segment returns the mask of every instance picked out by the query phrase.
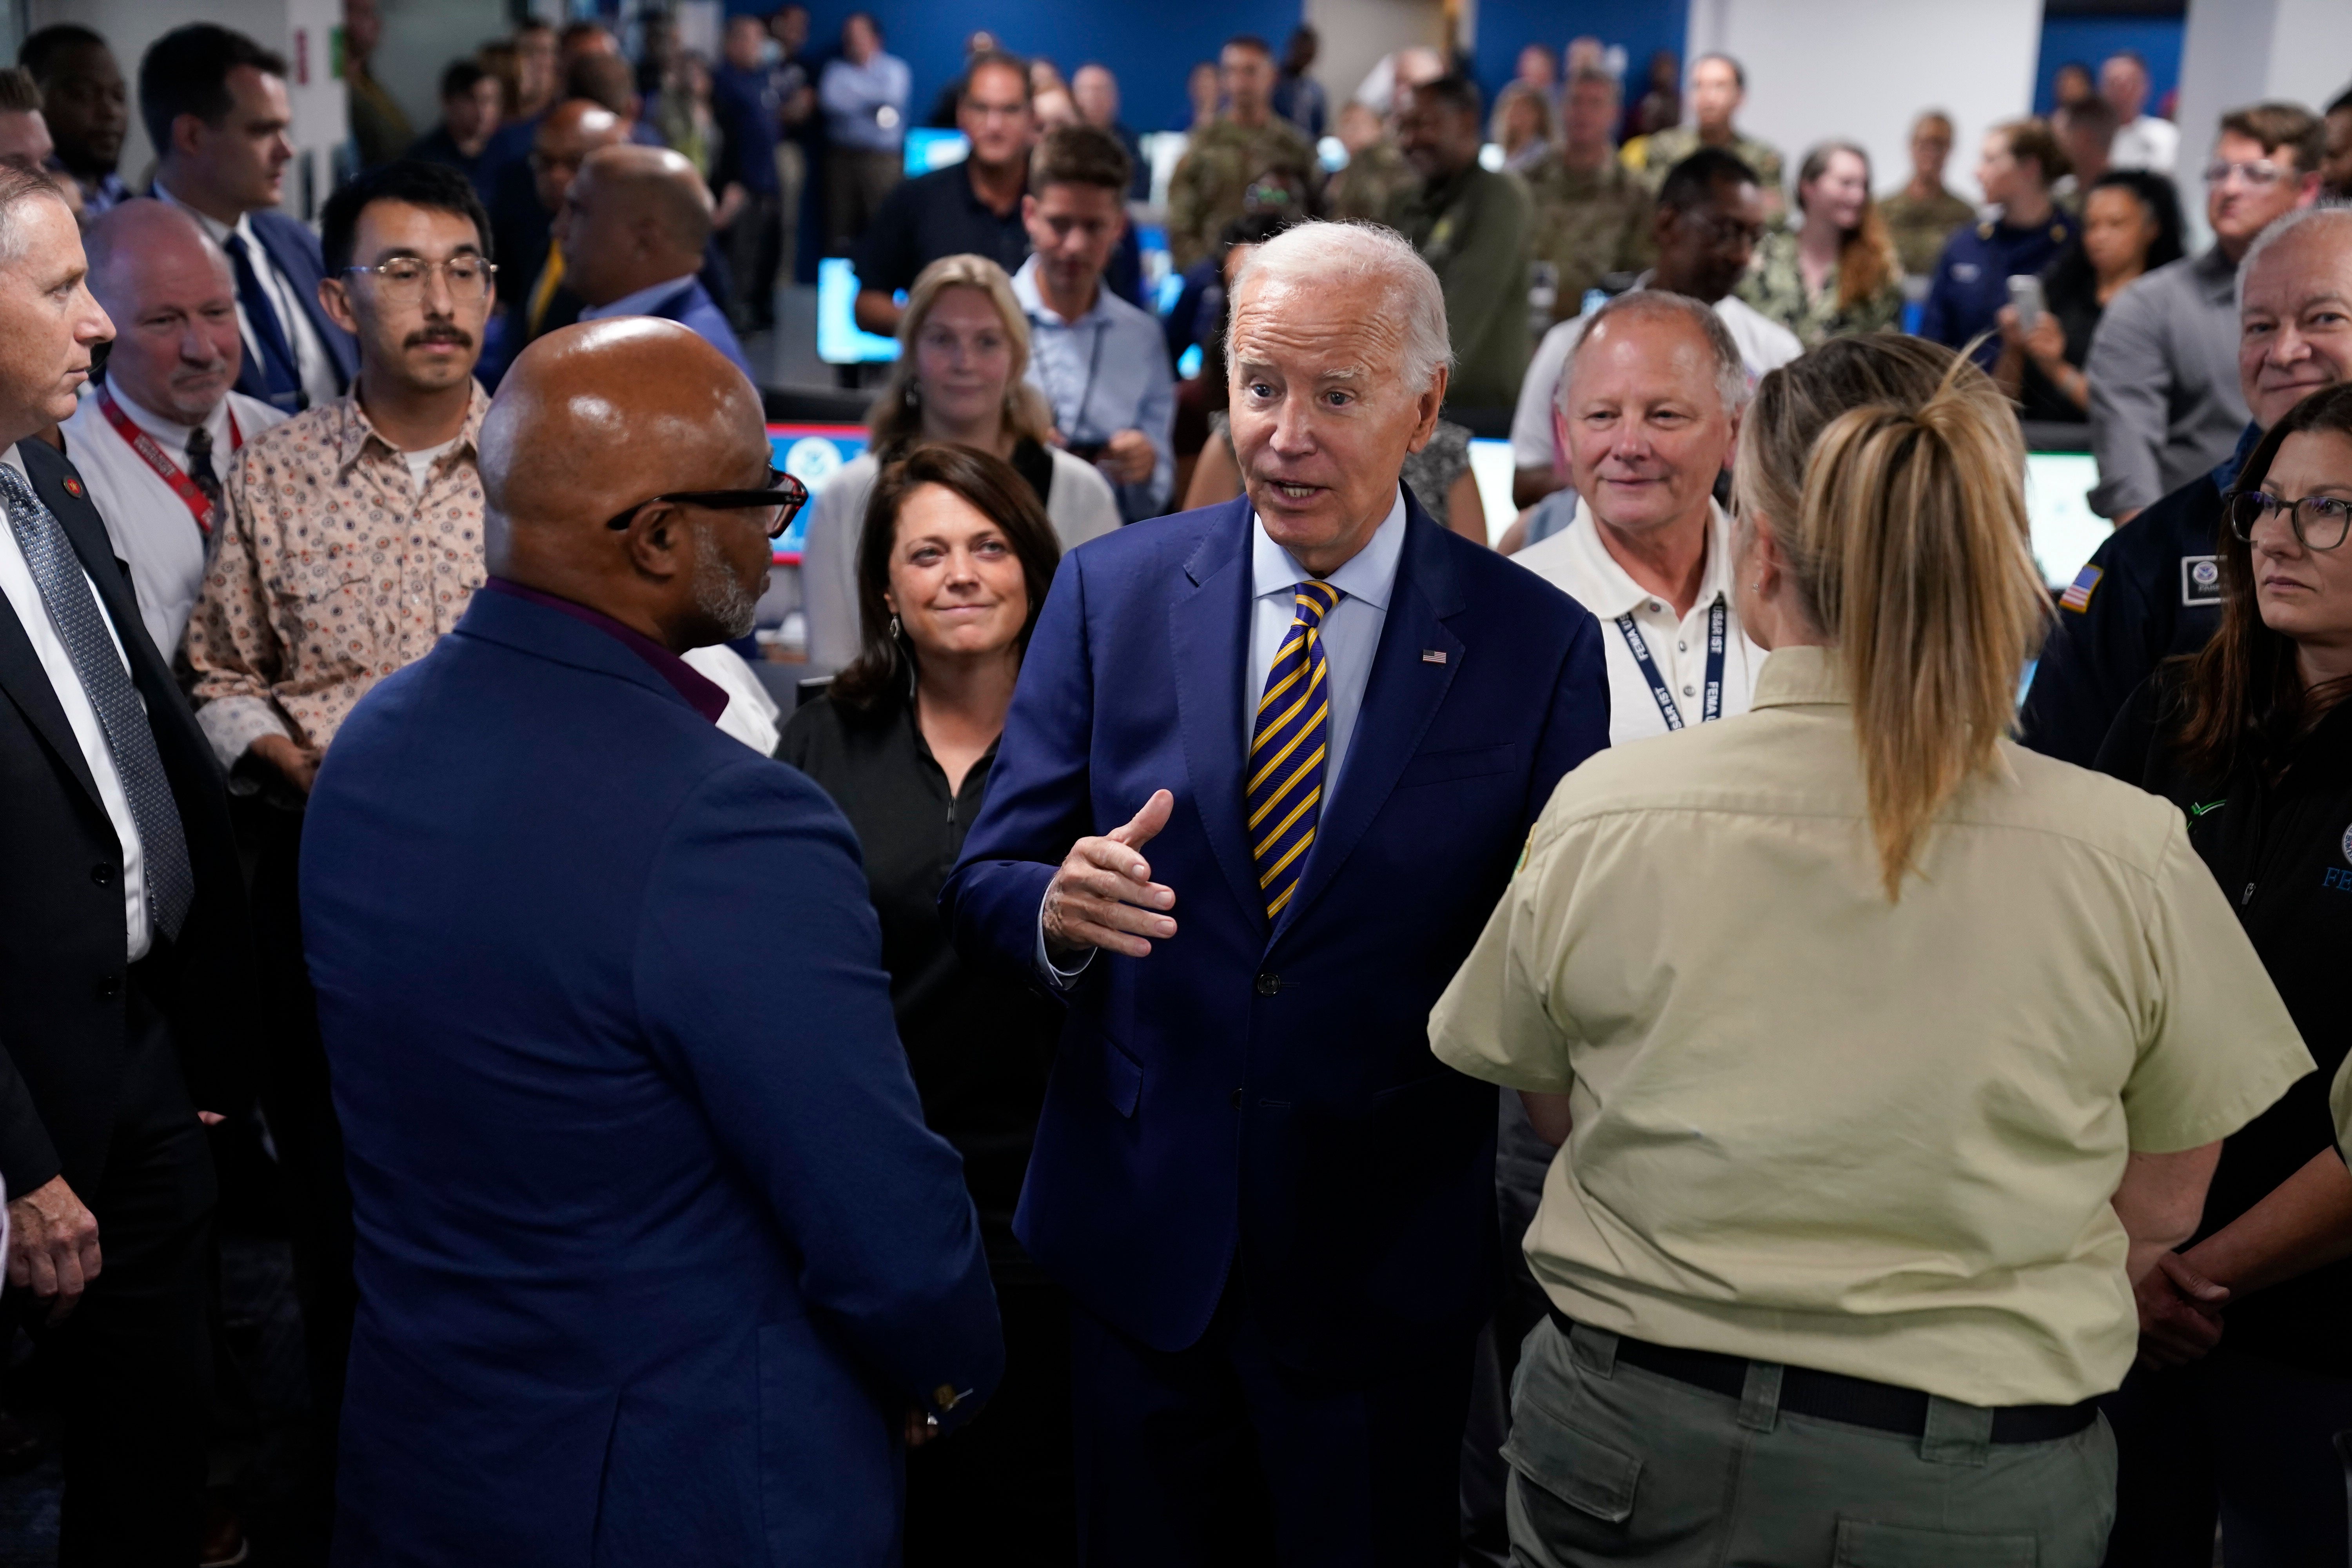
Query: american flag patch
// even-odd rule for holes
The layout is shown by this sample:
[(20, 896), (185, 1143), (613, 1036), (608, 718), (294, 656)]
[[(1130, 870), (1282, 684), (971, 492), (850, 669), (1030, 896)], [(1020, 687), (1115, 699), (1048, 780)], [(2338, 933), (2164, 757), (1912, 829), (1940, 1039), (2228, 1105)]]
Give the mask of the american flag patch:
[(2104, 574), (2102, 568), (2087, 563), (2060, 596), (2059, 603), (2062, 608), (2079, 613), (2086, 612), (2092, 595)]

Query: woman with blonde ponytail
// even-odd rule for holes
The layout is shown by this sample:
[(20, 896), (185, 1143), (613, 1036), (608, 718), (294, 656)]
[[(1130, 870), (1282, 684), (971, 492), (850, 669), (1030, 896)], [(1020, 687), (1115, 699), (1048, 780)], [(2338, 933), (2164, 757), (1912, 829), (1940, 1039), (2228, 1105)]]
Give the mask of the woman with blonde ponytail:
[(1742, 426), (1735, 481), (1739, 619), (1769, 653), (1748, 714), (1605, 752), (1563, 780), (1532, 832), (1518, 874), (1432, 1017), (1433, 1049), (1452, 1067), (1522, 1091), (1536, 1126), (1560, 1144), (1525, 1250), (1552, 1310), (1524, 1347), (1507, 1454), (1514, 1560), (1534, 1564), (2102, 1562), (2115, 1507), (2115, 1445), (2094, 1401), (2118, 1386), (2136, 1352), (2133, 1282), (2194, 1230), (2220, 1140), (2259, 1115), (2312, 1065), (2273, 989), (2166, 802), (2021, 749), (2007, 737), (2019, 680), (2048, 608), (2027, 548), (2021, 445), (2012, 412), (1984, 373), (1923, 340), (1875, 335), (1838, 340), (1766, 376)]

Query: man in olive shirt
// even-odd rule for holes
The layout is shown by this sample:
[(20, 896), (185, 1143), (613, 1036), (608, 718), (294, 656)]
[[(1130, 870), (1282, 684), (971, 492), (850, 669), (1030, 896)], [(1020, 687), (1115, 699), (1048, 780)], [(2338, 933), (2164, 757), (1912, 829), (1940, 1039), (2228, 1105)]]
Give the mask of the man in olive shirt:
[(1906, 275), (1925, 278), (1933, 275), (1944, 247), (1957, 230), (1974, 220), (1976, 208), (1947, 188), (1942, 176), (1955, 140), (1951, 120), (1942, 111), (1931, 110), (1920, 115), (1912, 127), (1909, 147), (1915, 171), (1905, 187), (1880, 199), (1879, 210)]
[(1439, 276), (1456, 359), (1446, 404), (1456, 408), (1500, 408), (1515, 404), (1528, 359), (1528, 281), (1531, 210), (1528, 195), (1515, 176), (1481, 166), (1482, 121), (1479, 89), (1465, 78), (1450, 76), (1412, 89), (1400, 120), (1399, 146), (1421, 177), (1421, 187), (1400, 201), (1393, 223)]
[(1555, 278), (1554, 320), (1580, 315), (1585, 295), (1611, 272), (1638, 272), (1654, 258), (1651, 229), (1652, 195), (1642, 183), (1615, 158), (1611, 134), (1619, 115), (1620, 91), (1616, 79), (1601, 69), (1587, 68), (1574, 72), (1567, 88), (1564, 142), (1556, 158), (1542, 161), (1527, 181), (1533, 204), (1533, 258), (1554, 268)]
[(1227, 106), (1221, 117), (1195, 134), (1173, 174), (1169, 196), (1167, 231), (1174, 267), (1183, 271), (1212, 254), (1225, 226), (1244, 214), (1248, 187), (1270, 169), (1293, 174), (1313, 189), (1319, 184), (1320, 172), (1315, 148), (1300, 130), (1273, 113), (1272, 96), (1277, 75), (1272, 52), (1264, 40), (1244, 35), (1226, 43), (1220, 59), (1221, 86)]
[(1700, 57), (1690, 68), (1689, 95), (1693, 123), (1670, 127), (1628, 143), (1622, 155), (1626, 165), (1643, 176), (1650, 190), (1656, 191), (1674, 166), (1704, 145), (1728, 150), (1755, 171), (1765, 195), (1768, 219), (1778, 219), (1784, 209), (1782, 155), (1775, 147), (1738, 132), (1732, 120), (1744, 100), (1745, 70), (1727, 54), (1710, 54)]

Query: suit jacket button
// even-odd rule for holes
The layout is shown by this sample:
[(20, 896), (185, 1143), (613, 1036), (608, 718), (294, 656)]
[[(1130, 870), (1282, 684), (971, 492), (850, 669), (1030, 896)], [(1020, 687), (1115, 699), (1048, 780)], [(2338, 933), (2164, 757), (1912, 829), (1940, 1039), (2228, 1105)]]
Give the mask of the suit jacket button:
[(951, 1384), (942, 1384), (933, 1392), (934, 1402), (941, 1411), (952, 1411), (960, 1401), (960, 1395)]
[(91, 879), (96, 885), (102, 887), (110, 885), (112, 879), (112, 868), (104, 862), (93, 866), (91, 872)]
[(110, 973), (100, 978), (97, 989), (100, 999), (111, 999), (117, 995), (121, 990), (121, 979), (120, 975)]
[(1263, 996), (1271, 996), (1278, 994), (1281, 987), (1280, 976), (1272, 973), (1262, 973), (1255, 977), (1255, 987), (1256, 994)]
[(1240, 1087), (1236, 1087), (1232, 1092), (1231, 1102), (1234, 1109), (1239, 1110), (1243, 1107), (1244, 1100), (1244, 1091)]

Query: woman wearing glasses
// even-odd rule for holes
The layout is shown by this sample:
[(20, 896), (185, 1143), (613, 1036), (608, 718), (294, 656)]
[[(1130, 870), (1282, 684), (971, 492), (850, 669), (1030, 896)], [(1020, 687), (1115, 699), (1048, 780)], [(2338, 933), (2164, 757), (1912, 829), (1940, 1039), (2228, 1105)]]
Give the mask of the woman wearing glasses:
[(1013, 981), (960, 961), (937, 907), (938, 895), (980, 805), (1027, 641), (1060, 558), (1053, 530), (1026, 482), (1009, 464), (961, 446), (921, 445), (874, 481), (856, 555), (862, 654), (789, 721), (776, 755), (803, 771), (833, 796), (857, 832), (881, 928), (898, 1024), (929, 1125), (961, 1152), (1002, 1310), (1009, 1370), (984, 1418), (971, 1430), (909, 1458), (906, 1561), (912, 1566), (967, 1561), (976, 1540), (1006, 1562), (1067, 1562), (1074, 1553), (1066, 1302), (1015, 1242), (1011, 1231), (1060, 1024), (1060, 1008)]
[(869, 496), (880, 469), (919, 443), (948, 442), (1008, 461), (1034, 494), (1064, 550), (1116, 529), (1121, 523), (1115, 493), (1096, 467), (1045, 442), (1054, 419), (1043, 394), (1024, 379), (1031, 357), (1027, 322), (1003, 270), (986, 258), (966, 254), (935, 260), (918, 276), (899, 323), (900, 357), (868, 416), (871, 448), (823, 483), (812, 513), (800, 571), (812, 674), (836, 671), (859, 657), (862, 645), (856, 553)]
[(2173, 801), (2187, 817), (2190, 841), (2227, 895), (2320, 1069), (2225, 1143), (2194, 1244), (2140, 1280), (2141, 1364), (2111, 1407), (2122, 1461), (2114, 1562), (2207, 1563), (2217, 1503), (2230, 1566), (2343, 1562), (2347, 1552), (2344, 1483), (2331, 1438), (2352, 1424), (2352, 1178), (2336, 1150), (2326, 1091), (2352, 1044), (2344, 1001), (2344, 956), (2352, 942), (2352, 385), (2315, 393), (2275, 423), (2244, 466), (2220, 545), (2222, 628), (2200, 655), (2165, 667), (2139, 689), (2110, 733), (2097, 765)]

